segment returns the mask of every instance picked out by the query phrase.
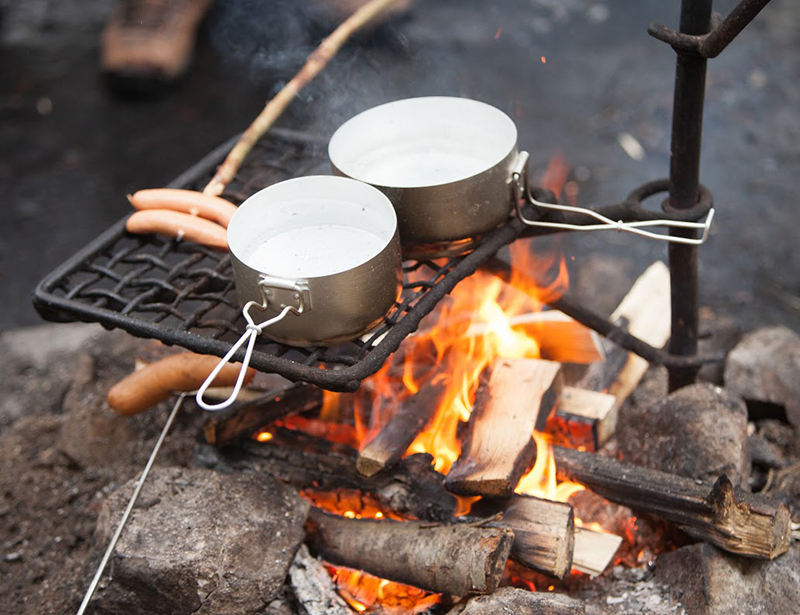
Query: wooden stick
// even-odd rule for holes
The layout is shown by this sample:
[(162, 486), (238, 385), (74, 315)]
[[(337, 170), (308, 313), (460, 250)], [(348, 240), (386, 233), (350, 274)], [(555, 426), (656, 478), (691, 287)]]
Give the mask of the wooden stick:
[(424, 430), (436, 413), (447, 388), (440, 380), (435, 383), (429, 382), (422, 385), (419, 390), (405, 401), (390, 420), (374, 438), (360, 451), (356, 465), (357, 470), (365, 476), (372, 476), (384, 468), (393, 466), (402, 456), (419, 433)]
[(622, 541), (620, 536), (613, 534), (595, 531), (581, 527), (575, 527), (575, 534), (572, 564), (574, 569), (594, 577), (602, 574), (615, 555)]
[(374, 495), (383, 506), (398, 513), (432, 521), (444, 521), (452, 518), (457, 500), (443, 488), (443, 476), (433, 469), (431, 455), (417, 454), (404, 458), (391, 469), (368, 478), (355, 470), (356, 451), (349, 447), (333, 444), (322, 439), (279, 428), (272, 430), (273, 438), (267, 442), (246, 441), (237, 446), (216, 453), (224, 467), (268, 473), (299, 488), (312, 488), (320, 490), (353, 489)]
[(249, 127), (247, 128), (203, 191), (204, 193), (219, 196), (233, 179), (244, 160), (255, 145), (281, 115), (287, 106), (305, 86), (317, 76), (351, 36), (399, 0), (370, 0), (358, 9), (326, 38), (309, 57), (300, 72), (273, 97)]
[(532, 436), (534, 428), (542, 429), (555, 403), (561, 389), (560, 364), (536, 359), (500, 359), (493, 366), (485, 389), (479, 391), (468, 425), (468, 430), (461, 455), (452, 468), (445, 481), (447, 489), (460, 495), (478, 495), (502, 498), (510, 498), (523, 473), (527, 470), (535, 455), (536, 449)]
[(676, 523), (689, 533), (732, 553), (764, 559), (772, 559), (788, 550), (791, 540), (791, 522), (789, 508), (783, 503), (736, 489), (725, 475), (721, 476), (713, 486), (690, 479), (626, 463), (596, 454), (558, 447), (553, 447), (558, 475), (573, 480), (614, 502)]
[(307, 524), (307, 542), (311, 550), (333, 564), (364, 570), (374, 575), (432, 591), (461, 596), (470, 593), (490, 593), (497, 588), (514, 540), (513, 531), (502, 528), (476, 527), (466, 524), (435, 525), (408, 521), (353, 519), (331, 515), (312, 507)]
[(323, 396), (321, 389), (304, 383), (298, 383), (277, 393), (273, 391), (265, 393), (254, 399), (236, 404), (228, 410), (212, 415), (202, 427), (207, 443), (216, 446), (224, 446), (242, 438), (250, 437), (258, 430), (281, 418), (298, 413), (307, 412), (321, 407)]
[(502, 511), (502, 517), (496, 521), (492, 521), (486, 524), (495, 527), (507, 527), (514, 531), (515, 540), (510, 555), (511, 559), (531, 569), (559, 578), (564, 578), (570, 571), (573, 564), (574, 528), (573, 508), (570, 504), (552, 501), (524, 495), (515, 495), (506, 502), (483, 500), (474, 504), (470, 513), (488, 517)]

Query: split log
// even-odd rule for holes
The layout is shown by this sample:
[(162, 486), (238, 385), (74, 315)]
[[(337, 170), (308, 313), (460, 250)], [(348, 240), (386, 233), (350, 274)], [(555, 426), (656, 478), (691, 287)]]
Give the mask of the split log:
[(575, 527), (575, 532), (573, 558), (573, 568), (578, 571), (589, 575), (593, 577), (602, 574), (613, 558), (622, 542), (622, 538), (615, 534), (594, 531), (583, 527)]
[(501, 359), (493, 366), (485, 387), (479, 391), (468, 425), (468, 429), (461, 455), (452, 468), (445, 481), (448, 490), (461, 495), (480, 495), (490, 497), (509, 498), (523, 474), (535, 457), (536, 449), (532, 436), (533, 430), (543, 428), (561, 390), (560, 364), (536, 359)]
[[(670, 302), (670, 279), (668, 267), (662, 261), (657, 261), (642, 274), (611, 316), (610, 320), (645, 342), (657, 348), (664, 347), (671, 333)], [(604, 339), (602, 345), (606, 360), (591, 365), (576, 387), (597, 392), (606, 392), (615, 397), (617, 403), (595, 421), (604, 423), (594, 430), (597, 435), (596, 445), (598, 449), (616, 429), (617, 413), (619, 407), (635, 389), (649, 366), (649, 362), (617, 345), (610, 339)], [(565, 421), (570, 417), (564, 415)]]
[(574, 531), (574, 518), (572, 506), (567, 503), (557, 502), (524, 495), (515, 495), (507, 502), (483, 500), (474, 504), (470, 514), (488, 518), (502, 512), (502, 517), (495, 521), (490, 521), (485, 525), (493, 527), (509, 527), (514, 533), (515, 539), (510, 555), (511, 559), (531, 569), (562, 579), (570, 572), (573, 561)]
[(457, 500), (443, 488), (443, 476), (433, 469), (432, 458), (429, 454), (415, 454), (403, 459), (391, 469), (371, 477), (365, 477), (355, 469), (356, 451), (352, 448), (282, 428), (272, 430), (273, 438), (267, 442), (246, 441), (237, 446), (219, 451), (209, 451), (211, 459), (203, 464), (233, 470), (248, 470), (268, 473), (299, 488), (311, 488), (323, 491), (342, 489), (357, 490), (374, 495), (383, 506), (399, 514), (432, 521), (443, 521), (452, 518)]
[(546, 431), (557, 436), (561, 432), (566, 434), (566, 440), (575, 447), (582, 445), (590, 450), (595, 450), (613, 435), (616, 427), (616, 418), (617, 400), (613, 395), (581, 388), (564, 386), (557, 404), (556, 411), (548, 423)]
[(329, 574), (323, 565), (310, 554), (306, 545), (302, 543), (289, 569), (289, 579), (293, 592), (307, 615), (354, 615), (354, 611), (349, 607), (336, 590)]
[[(536, 339), (541, 351), (541, 358), (554, 361), (581, 364), (586, 364), (602, 360), (604, 356), (599, 335), (587, 327), (558, 310), (547, 310), (516, 315), (509, 318), (508, 323), (513, 329), (523, 331)], [(466, 336), (476, 337), (491, 332), (491, 327), (485, 323), (473, 323), (466, 332)]]
[(391, 419), (371, 441), (360, 451), (356, 464), (357, 470), (366, 476), (372, 476), (384, 468), (393, 466), (402, 456), (417, 436), (423, 431), (433, 418), (446, 392), (446, 386), (440, 381), (424, 383), (417, 392), (404, 401)]
[(252, 436), (255, 432), (277, 420), (292, 414), (307, 412), (321, 408), (323, 397), (322, 389), (303, 383), (299, 383), (277, 392), (273, 391), (262, 394), (251, 400), (234, 404), (231, 408), (211, 416), (202, 427), (207, 443), (216, 446), (224, 446), (240, 439)]
[(558, 475), (580, 483), (596, 493), (616, 503), (674, 522), (691, 535), (714, 544), (728, 552), (764, 559), (773, 559), (788, 550), (791, 540), (791, 522), (789, 508), (783, 503), (736, 489), (724, 474), (712, 485), (690, 479), (622, 462), (595, 454), (559, 447), (553, 447)]
[(531, 592), (527, 590), (509, 587), (505, 587), (490, 595), (473, 597), (449, 611), (446, 615), (575, 615), (585, 615), (585, 605), (580, 601), (565, 595), (546, 592)]
[(427, 523), (384, 520), (350, 519), (329, 514), (313, 507), (307, 522), (307, 542), (311, 550), (327, 561), (334, 564), (363, 570), (379, 577), (437, 592), (460, 596), (470, 593), (489, 593), (497, 589), (514, 539), (513, 531), (503, 528), (475, 527), (465, 524), (434, 525)]

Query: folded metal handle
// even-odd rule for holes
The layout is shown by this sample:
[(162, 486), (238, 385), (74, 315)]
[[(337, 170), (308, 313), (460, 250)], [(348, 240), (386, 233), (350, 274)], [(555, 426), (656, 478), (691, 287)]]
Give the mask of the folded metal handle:
[[(703, 222), (694, 222), (664, 219), (643, 220), (627, 222), (613, 219), (591, 209), (538, 201), (532, 194), (529, 185), (527, 164), (529, 157), (528, 152), (521, 152), (511, 171), (510, 179), (517, 216), (527, 226), (579, 231), (614, 230), (618, 232), (622, 231), (666, 242), (693, 245), (700, 245), (706, 242), (715, 211), (712, 207), (709, 211)], [(525, 217), (521, 209), (525, 203), (544, 209), (562, 211), (586, 215), (596, 219), (600, 223), (583, 225), (535, 220)], [(644, 230), (642, 228), (655, 226), (686, 229), (702, 230), (702, 236), (698, 238), (676, 236)]]

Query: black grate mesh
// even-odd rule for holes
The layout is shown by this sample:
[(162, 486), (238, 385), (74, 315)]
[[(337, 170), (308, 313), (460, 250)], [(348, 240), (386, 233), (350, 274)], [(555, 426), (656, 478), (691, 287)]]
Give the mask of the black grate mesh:
[[(229, 255), (191, 243), (154, 236), (134, 236), (125, 232), (123, 219), (46, 278), (35, 291), (34, 303), (44, 318), (59, 321), (96, 321), (110, 328), (120, 328), (142, 337), (156, 338), (201, 353), (224, 355), (245, 328), (236, 298)], [(304, 380), (335, 391), (355, 390), (364, 378), (376, 372), (407, 335), (416, 329), (420, 320), (460, 281), (500, 247), (515, 238), (519, 230), (502, 227), (471, 255), (433, 261), (409, 261), (404, 264), (405, 282), (402, 294), (381, 325), (362, 339), (330, 348), (294, 348), (259, 337), (251, 363), (256, 369), (277, 373), (293, 380)], [(237, 203), (259, 189), (288, 178), (328, 171), (322, 143), (307, 136), (280, 130), (254, 152), (224, 196)], [(201, 189), (219, 160), (222, 152), (213, 153), (171, 185)]]

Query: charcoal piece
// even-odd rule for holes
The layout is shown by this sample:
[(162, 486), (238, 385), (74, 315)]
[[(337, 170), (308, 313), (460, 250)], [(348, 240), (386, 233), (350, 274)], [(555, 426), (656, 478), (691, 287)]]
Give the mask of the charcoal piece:
[[(237, 615), (266, 612), (269, 604), (279, 601), (287, 572), (304, 535), (303, 527), (309, 506), (289, 487), (268, 476), (244, 475), (225, 475), (209, 470), (191, 470), (176, 468), (154, 468), (145, 484), (111, 559), (109, 579), (92, 603), (92, 612), (106, 614), (155, 613), (162, 615)], [(97, 524), (97, 551), (105, 547), (114, 531), (133, 488), (132, 481), (108, 498)]]
[(538, 592), (532, 592), (522, 589), (507, 587), (499, 590), (490, 595), (474, 597), (452, 609), (446, 615), (496, 615), (506, 613), (517, 615), (581, 615), (585, 613), (584, 604), (580, 601), (561, 594)]
[(682, 476), (709, 481), (725, 473), (734, 484), (746, 485), (750, 467), (747, 445), (747, 412), (744, 402), (736, 395), (711, 384), (696, 384), (679, 390), (662, 400), (648, 407), (627, 405), (622, 409), (617, 431), (620, 454), (625, 461)]
[(656, 580), (668, 584), (671, 594), (682, 602), (688, 613), (700, 615), (728, 615), (734, 613), (746, 613), (750, 615), (769, 615), (781, 613), (796, 613), (800, 602), (800, 548), (795, 546), (782, 556), (770, 561), (749, 559), (728, 554), (709, 544), (697, 544), (680, 548), (676, 551), (659, 556), (656, 562)]
[(800, 336), (786, 327), (776, 326), (762, 328), (746, 335), (727, 357), (724, 376), (727, 388), (738, 393), (747, 401), (763, 402), (781, 405), (785, 408), (787, 418), (796, 428), (800, 428)]

